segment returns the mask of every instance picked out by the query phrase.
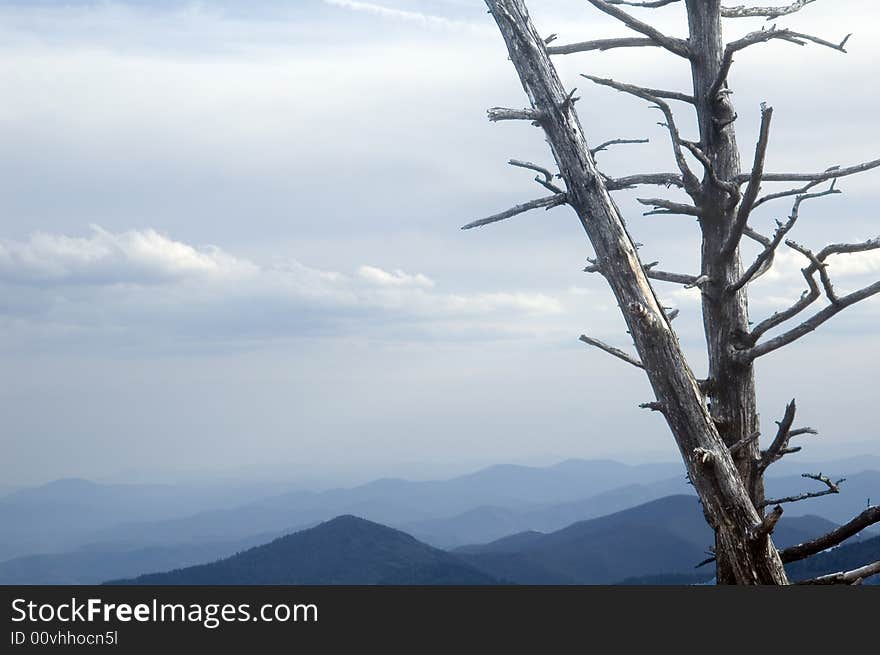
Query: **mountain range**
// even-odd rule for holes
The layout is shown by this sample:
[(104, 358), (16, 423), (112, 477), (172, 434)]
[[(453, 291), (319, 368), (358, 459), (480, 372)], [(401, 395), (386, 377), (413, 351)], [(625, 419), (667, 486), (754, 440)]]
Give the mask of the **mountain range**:
[[(448, 552), (431, 547), (398, 530), (353, 516), (342, 516), (211, 563), (115, 581), (111, 584), (170, 585), (241, 585), (334, 584), (445, 585), (526, 584), (536, 585), (609, 584), (662, 584), (706, 582), (712, 575), (711, 567), (701, 574), (693, 566), (704, 557), (704, 547), (713, 537), (693, 496), (671, 496), (598, 519), (579, 522), (553, 533), (523, 532), (488, 544), (464, 547)], [(789, 566), (794, 580), (859, 565), (880, 557), (880, 537), (864, 541), (853, 541), (811, 560)], [(834, 524), (817, 517), (798, 517), (781, 520), (774, 535), (776, 543), (782, 547), (808, 540), (833, 528)]]
[[(605, 461), (570, 460), (550, 467), (496, 466), (447, 480), (415, 481), (384, 479), (356, 487), (315, 492), (297, 488), (294, 484), (109, 485), (69, 479), (34, 488), (18, 490), (0, 498), (0, 584), (94, 584), (108, 579), (131, 578), (146, 572), (177, 569), (225, 558), (251, 547), (306, 529), (341, 515), (354, 515), (404, 532), (432, 547), (449, 550), (472, 544), (487, 544), (518, 533), (554, 533), (588, 520), (611, 515), (667, 497), (689, 497), (692, 508), (699, 507), (678, 464), (627, 465)], [(817, 528), (821, 516), (826, 525), (844, 522), (862, 510), (869, 498), (880, 498), (880, 472), (856, 468), (878, 464), (870, 457), (794, 468), (848, 478), (840, 494), (787, 505), (780, 531), (795, 527), (798, 514), (813, 513), (803, 520)], [(665, 566), (702, 557), (712, 538), (700, 515), (681, 513), (693, 528), (676, 548), (672, 542), (683, 534), (653, 525), (638, 528), (655, 531), (652, 537), (669, 546), (660, 550), (682, 552), (681, 560), (657, 561)], [(789, 495), (814, 488), (816, 484), (780, 465), (780, 475), (767, 478), (768, 495)], [(527, 579), (510, 574), (496, 559), (523, 560), (523, 553), (484, 554), (479, 557), (494, 561), (491, 575), (518, 582)], [(537, 567), (536, 576), (559, 581), (577, 579), (585, 572), (550, 572), (536, 554), (529, 566)], [(667, 568), (624, 571), (633, 578), (660, 574)], [(618, 575), (616, 568), (609, 568), (611, 578)]]

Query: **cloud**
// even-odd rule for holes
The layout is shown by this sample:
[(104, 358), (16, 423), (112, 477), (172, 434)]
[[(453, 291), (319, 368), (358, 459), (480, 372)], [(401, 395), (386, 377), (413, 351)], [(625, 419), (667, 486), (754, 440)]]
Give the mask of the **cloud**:
[(361, 266), (358, 270), (358, 275), (363, 279), (373, 283), (379, 286), (391, 286), (395, 287), (404, 286), (413, 286), (425, 288), (430, 288), (434, 286), (434, 281), (421, 274), (411, 275), (399, 270), (390, 273), (376, 267), (370, 266)]
[(216, 247), (197, 248), (171, 239), (151, 229), (113, 233), (93, 224), (90, 237), (72, 237), (57, 234), (37, 233), (24, 242), (0, 240), (0, 280), (15, 283), (46, 285), (90, 284), (154, 284), (190, 277), (236, 277), (253, 273), (257, 270), (251, 263), (233, 258)]
[(2, 312), (8, 320), (35, 320), (88, 330), (149, 328), (203, 337), (330, 335), (352, 332), (399, 337), (401, 326), (422, 325), (411, 333), (441, 337), (445, 331), (459, 338), (468, 331), (486, 333), (491, 325), (507, 321), (527, 333), (541, 328), (541, 318), (563, 312), (563, 302), (552, 295), (512, 291), (465, 293), (437, 290), (435, 281), (423, 274), (363, 265), (351, 273), (316, 269), (291, 258), (268, 266), (233, 255), (216, 246), (193, 246), (150, 229), (112, 232), (94, 224), (88, 236), (36, 233), (25, 241), (0, 240), (0, 285), (10, 300)]
[(369, 14), (383, 18), (412, 23), (428, 28), (439, 28), (457, 30), (466, 30), (471, 31), (479, 29), (479, 26), (448, 18), (415, 11), (396, 9), (377, 4), (352, 0), (322, 0), (324, 4)]

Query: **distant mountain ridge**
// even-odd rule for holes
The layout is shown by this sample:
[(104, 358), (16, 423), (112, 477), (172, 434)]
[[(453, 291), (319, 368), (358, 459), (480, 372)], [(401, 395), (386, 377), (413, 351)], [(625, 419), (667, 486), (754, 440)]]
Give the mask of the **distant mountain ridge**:
[(484, 573), (446, 552), (431, 547), (402, 532), (353, 516), (340, 516), (315, 527), (292, 534), (213, 563), (162, 573), (144, 575), (131, 580), (116, 581), (117, 584), (182, 585), (307, 585), (311, 584), (396, 585), (475, 585), (500, 584), (499, 580)]
[[(144, 575), (118, 583), (158, 585), (175, 584), (206, 585), (235, 584), (531, 584), (536, 585), (613, 584), (645, 578), (695, 581), (711, 577), (711, 567), (700, 573), (693, 568), (704, 556), (713, 536), (704, 519), (695, 496), (671, 496), (593, 520), (581, 521), (553, 533), (523, 532), (487, 544), (465, 547), (448, 552), (433, 548), (400, 531), (352, 516), (343, 516), (213, 563), (165, 572)], [(819, 517), (782, 518), (773, 537), (780, 547), (805, 541), (836, 527)]]
[[(254, 490), (242, 490), (243, 502), (236, 503), (227, 492), (219, 504), (199, 495), (203, 486), (191, 488), (184, 485), (102, 485), (86, 481), (60, 481), (32, 489), (25, 489), (0, 500), (0, 524), (11, 527), (0, 535), (0, 561), (23, 555), (69, 551), (90, 543), (128, 543), (139, 546), (160, 546), (197, 541), (233, 541), (259, 534), (314, 524), (342, 514), (358, 515), (384, 524), (402, 528), (409, 522), (446, 518), (484, 504), (521, 509), (582, 499), (624, 484), (659, 481), (676, 475), (681, 466), (674, 464), (627, 465), (603, 460), (571, 460), (549, 467), (498, 465), (446, 480), (412, 481), (386, 478), (355, 487), (316, 492), (295, 489), (254, 498)], [(458, 543), (474, 541), (466, 535)]]
[[(491, 543), (458, 548), (452, 552), (486, 573), (519, 584), (615, 584), (629, 578), (665, 574), (694, 574), (694, 566), (705, 558), (707, 549), (714, 543), (713, 533), (705, 521), (698, 500), (693, 496), (680, 495), (667, 497), (599, 518), (575, 523), (561, 530), (547, 534), (527, 532), (509, 536)], [(835, 524), (815, 516), (784, 517), (774, 532), (774, 542), (783, 547), (811, 539), (834, 528)]]

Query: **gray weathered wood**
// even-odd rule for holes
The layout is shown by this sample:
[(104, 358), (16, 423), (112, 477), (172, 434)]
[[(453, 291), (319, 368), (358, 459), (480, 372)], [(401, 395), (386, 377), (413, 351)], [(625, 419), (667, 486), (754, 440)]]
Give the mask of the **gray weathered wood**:
[[(569, 93), (565, 90), (548, 55), (546, 45), (534, 27), (522, 0), (485, 0), (506, 43), (512, 61), (534, 109), (541, 113), (541, 122), (566, 185), (567, 202), (575, 211), (597, 254), (597, 264), (616, 297), (657, 400), (652, 406), (661, 409), (674, 435), (693, 482), (700, 495), (708, 521), (716, 529), (717, 549), (727, 555), (731, 580), (741, 584), (787, 584), (787, 579), (777, 552), (766, 535), (754, 536), (763, 522), (722, 437), (698, 383), (687, 362), (668, 319), (649, 282), (633, 241), (595, 163)], [(697, 93), (713, 85), (718, 66), (695, 72)], [(739, 267), (719, 267), (719, 283), (727, 286), (741, 277)], [(717, 159), (725, 168), (719, 172), (731, 180), (739, 172), (737, 159)], [(753, 394), (751, 367), (738, 364), (745, 392)], [(735, 144), (729, 136), (709, 134), (710, 138), (736, 152)], [(752, 413), (732, 417), (732, 422), (755, 427)], [(710, 130), (714, 129), (713, 114), (700, 116)], [(692, 12), (696, 20), (708, 20), (713, 13)], [(735, 319), (745, 315), (744, 307), (734, 307)], [(730, 312), (718, 307), (718, 317), (726, 319)], [(698, 23), (696, 33), (713, 31)], [(718, 229), (718, 240), (726, 236), (723, 229)], [(742, 448), (754, 455), (755, 448)], [(705, 4), (718, 6), (713, 0)]]
[[(723, 9), (719, 0), (660, 0), (656, 2), (626, 2), (622, 0), (587, 0), (590, 4), (642, 35), (636, 38), (609, 39), (548, 48), (553, 37), (541, 40), (522, 0), (485, 0), (500, 30), (532, 107), (522, 110), (490, 109), (491, 120), (526, 119), (544, 130), (566, 189), (558, 188), (549, 169), (527, 162), (511, 162), (539, 173), (536, 181), (557, 193), (467, 226), (495, 222), (534, 208), (568, 204), (575, 211), (597, 255), (584, 270), (603, 274), (615, 295), (639, 358), (585, 335), (581, 340), (645, 371), (657, 399), (639, 406), (664, 413), (716, 536), (715, 560), (718, 584), (788, 584), (782, 562), (805, 557), (842, 540), (878, 518), (875, 511), (864, 514), (840, 529), (779, 555), (770, 537), (786, 503), (838, 492), (838, 483), (820, 475), (805, 475), (826, 484), (827, 490), (772, 500), (764, 498), (763, 475), (768, 466), (801, 447), (788, 445), (793, 436), (817, 433), (811, 428), (792, 428), (795, 406), (792, 400), (769, 449), (761, 452), (753, 363), (756, 358), (800, 339), (847, 307), (880, 292), (880, 282), (839, 297), (824, 263), (829, 256), (880, 249), (880, 239), (829, 245), (816, 253), (785, 237), (795, 227), (801, 202), (837, 193), (836, 179), (879, 167), (879, 160), (812, 173), (765, 173), (764, 164), (770, 140), (771, 109), (762, 104), (762, 123), (750, 173), (742, 173), (734, 126), (736, 117), (726, 80), (736, 53), (749, 46), (776, 40), (799, 44), (817, 44), (844, 52), (848, 37), (837, 43), (787, 29), (758, 31), (725, 45), (722, 36), (722, 17), (773, 16), (794, 13), (813, 1), (803, 0), (781, 7)], [(619, 138), (590, 149), (575, 109), (574, 91), (565, 91), (549, 55), (617, 47), (653, 46), (665, 48), (684, 58), (692, 71), (692, 93), (649, 88), (584, 74), (590, 81), (647, 101), (662, 112), (679, 173), (646, 173), (613, 179), (599, 171), (593, 156), (608, 144), (628, 142)], [(644, 184), (679, 187), (691, 198), (689, 204), (657, 197), (637, 200), (653, 209), (645, 214), (683, 214), (697, 217), (702, 237), (700, 274), (688, 275), (656, 270), (657, 261), (644, 265), (609, 192)], [(670, 324), (678, 311), (667, 312), (655, 296), (649, 278), (700, 288), (710, 375), (704, 380), (695, 380)], [(782, 243), (806, 256), (809, 264), (801, 271), (809, 289), (794, 304), (751, 327), (747, 295), (750, 282), (770, 268)], [(689, 32), (688, 40), (667, 36), (618, 7), (658, 8), (678, 2), (686, 6)], [(761, 234), (748, 225), (753, 210), (762, 204), (795, 195), (791, 216), (770, 237)], [(700, 141), (683, 140), (667, 99), (684, 102), (696, 112)], [(790, 321), (822, 296), (822, 289), (830, 305), (771, 339), (761, 341), (767, 331)], [(745, 236), (763, 247), (751, 265), (743, 270), (739, 245)], [(820, 580), (827, 583), (857, 581), (879, 570), (872, 566)], [(805, 182), (804, 186), (759, 196), (762, 182)], [(691, 169), (686, 150), (702, 165), (702, 180)], [(830, 189), (814, 192), (810, 190), (830, 179)]]

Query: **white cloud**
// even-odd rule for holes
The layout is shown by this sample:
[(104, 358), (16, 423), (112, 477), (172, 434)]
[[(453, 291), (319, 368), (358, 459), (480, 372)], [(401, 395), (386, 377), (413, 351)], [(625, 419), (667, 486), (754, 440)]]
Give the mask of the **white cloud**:
[(96, 225), (92, 225), (92, 235), (88, 237), (72, 237), (57, 234), (37, 233), (24, 242), (0, 240), (0, 279), (10, 282), (40, 284), (111, 284), (134, 283), (149, 284), (195, 276), (225, 277), (252, 274), (256, 269), (252, 264), (234, 258), (215, 247), (197, 248), (173, 240), (150, 229), (112, 233)]
[(410, 275), (400, 270), (392, 272), (387, 272), (379, 268), (372, 266), (361, 266), (358, 270), (358, 275), (363, 279), (373, 283), (379, 286), (413, 286), (425, 288), (430, 288), (434, 286), (433, 280), (421, 274), (414, 275)]
[(488, 323), (511, 320), (524, 333), (541, 329), (541, 317), (562, 313), (564, 305), (555, 297), (541, 293), (503, 292), (460, 293), (435, 291), (436, 282), (425, 275), (363, 264), (352, 273), (315, 269), (293, 259), (267, 266), (231, 254), (215, 246), (195, 247), (149, 229), (114, 232), (93, 225), (91, 234), (84, 237), (39, 233), (24, 241), (0, 240), (0, 283), (11, 300), (4, 309), (8, 320), (28, 318), (86, 329), (133, 328), (146, 325), (208, 336), (237, 333), (297, 336), (298, 332), (336, 334), (349, 331), (395, 334), (401, 324), (427, 323), (434, 338), (446, 329), (455, 334), (474, 329), (486, 331)]
[(324, 4), (369, 14), (383, 18), (407, 22), (419, 25), (423, 27), (459, 30), (476, 30), (480, 27), (468, 23), (447, 18), (415, 11), (397, 9), (377, 4), (352, 0), (322, 0)]

